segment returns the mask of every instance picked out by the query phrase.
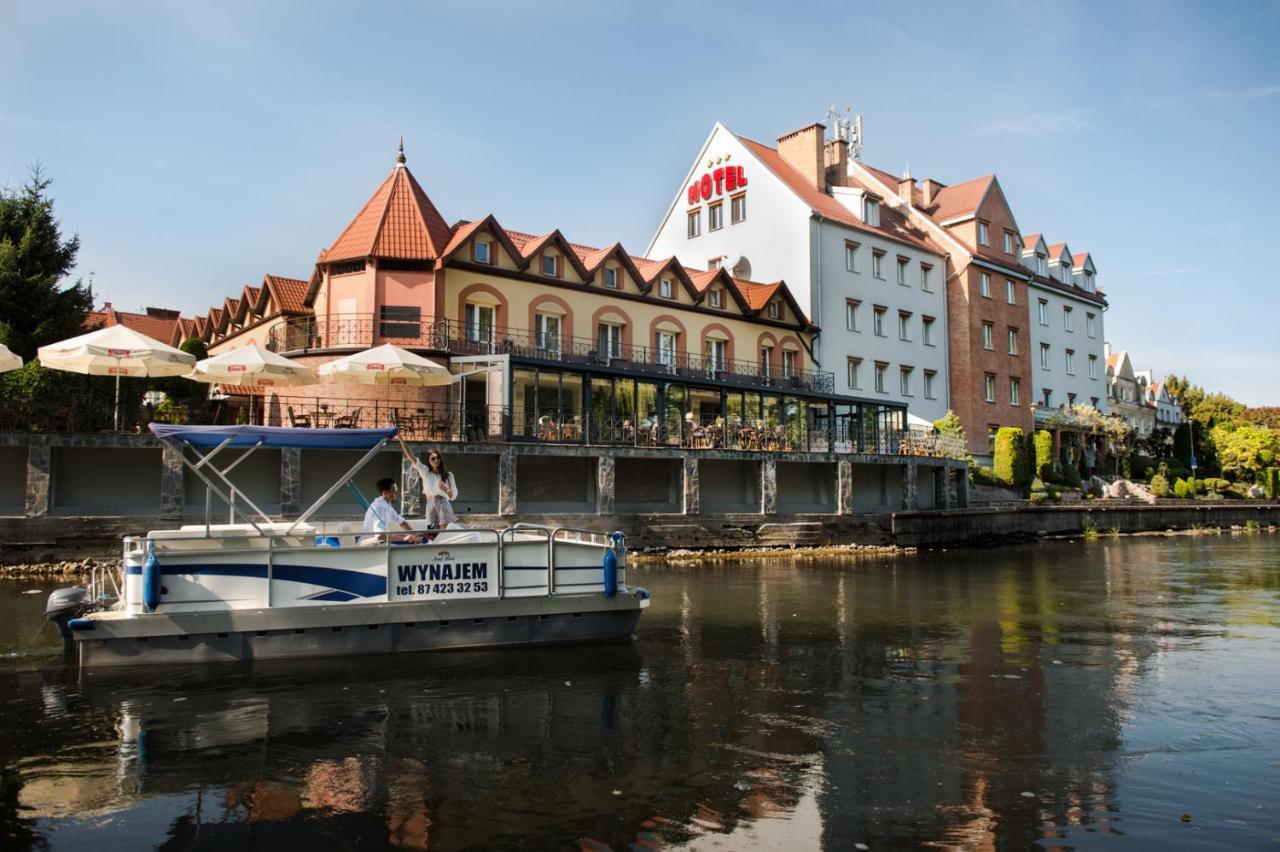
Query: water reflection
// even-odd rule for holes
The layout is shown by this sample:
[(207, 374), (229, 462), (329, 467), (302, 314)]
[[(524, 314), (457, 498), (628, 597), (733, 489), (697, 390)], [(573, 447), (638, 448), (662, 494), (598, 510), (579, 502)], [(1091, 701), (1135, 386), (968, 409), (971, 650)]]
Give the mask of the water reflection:
[[(51, 637), (34, 652), (22, 651), (18, 634), (42, 599), (0, 587), (0, 648), (21, 652), (0, 671), (0, 755), (6, 768), (0, 818), (8, 845), (29, 844), (222, 849), (264, 843), (352, 848), (830, 848), (934, 845), (969, 848), (1087, 846), (1092, 838), (1149, 845), (1195, 840), (1257, 844), (1276, 834), (1280, 740), (1274, 709), (1280, 570), (1272, 536), (1234, 539), (1143, 540), (1021, 547), (884, 562), (822, 562), (644, 572), (655, 602), (635, 643), (603, 647), (79, 675), (56, 661)], [(1195, 809), (1190, 827), (1176, 817)]]

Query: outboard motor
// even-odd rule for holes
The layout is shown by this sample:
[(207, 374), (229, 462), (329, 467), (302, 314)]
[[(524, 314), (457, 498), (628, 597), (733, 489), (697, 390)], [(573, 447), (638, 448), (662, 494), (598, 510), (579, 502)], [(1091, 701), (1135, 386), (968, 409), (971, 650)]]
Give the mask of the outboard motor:
[(47, 621), (51, 622), (56, 626), (63, 641), (63, 652), (70, 652), (74, 647), (69, 622), (80, 615), (89, 607), (87, 588), (80, 586), (57, 589), (51, 593), (47, 601), (45, 616)]

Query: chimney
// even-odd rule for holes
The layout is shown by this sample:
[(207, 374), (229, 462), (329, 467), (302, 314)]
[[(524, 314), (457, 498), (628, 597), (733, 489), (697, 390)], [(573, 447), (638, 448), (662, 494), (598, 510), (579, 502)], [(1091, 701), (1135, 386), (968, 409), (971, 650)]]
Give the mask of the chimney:
[(909, 204), (913, 203), (913, 191), (915, 187), (915, 181), (907, 170), (898, 181), (897, 191), (900, 198)]
[(177, 319), (181, 313), (177, 310), (153, 307), (148, 306), (146, 309), (146, 315), (150, 317), (165, 319)]
[(926, 179), (923, 183), (923, 207), (927, 209), (932, 207), (936, 198), (937, 194), (945, 185), (933, 179)]
[(822, 193), (826, 190), (826, 172), (823, 149), (825, 130), (825, 125), (815, 122), (778, 138), (778, 153), (782, 159), (799, 172), (810, 185)]
[(102, 311), (107, 312), (112, 309), (112, 303), (109, 301), (104, 301), (103, 304)]
[(827, 185), (832, 186), (844, 187), (848, 185), (848, 159), (849, 145), (845, 139), (837, 138), (830, 142), (826, 143), (824, 150), (825, 178)]

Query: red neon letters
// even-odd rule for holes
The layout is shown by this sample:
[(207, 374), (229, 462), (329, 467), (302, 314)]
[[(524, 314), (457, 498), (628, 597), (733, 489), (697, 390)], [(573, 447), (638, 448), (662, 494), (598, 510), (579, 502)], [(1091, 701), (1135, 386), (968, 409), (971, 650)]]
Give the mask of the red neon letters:
[(688, 203), (692, 205), (711, 199), (713, 195), (721, 195), (725, 192), (732, 192), (747, 185), (748, 181), (744, 173), (744, 167), (740, 165), (718, 168), (705, 174), (689, 186), (687, 195)]

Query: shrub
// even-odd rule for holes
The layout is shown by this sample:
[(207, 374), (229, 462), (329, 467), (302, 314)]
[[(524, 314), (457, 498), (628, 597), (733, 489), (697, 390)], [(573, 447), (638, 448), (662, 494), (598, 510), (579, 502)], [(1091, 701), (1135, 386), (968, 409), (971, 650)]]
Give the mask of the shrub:
[(1041, 478), (1037, 477), (1032, 480), (1030, 487), (1031, 493), (1044, 493), (1048, 490), (1044, 481)]
[(1030, 470), (1031, 462), (1027, 448), (1025, 435), (1022, 429), (1014, 427), (1001, 427), (996, 434), (994, 457), (994, 471), (996, 479), (1004, 486), (1014, 488), (1024, 486), (1030, 479)]
[(971, 477), (974, 483), (979, 485), (996, 486), (1000, 484), (998, 481), (992, 468), (984, 466), (975, 466), (970, 468), (971, 472)]
[(1268, 499), (1276, 499), (1280, 494), (1280, 468), (1270, 467), (1263, 471), (1264, 474), (1262, 486)]
[(1157, 474), (1151, 478), (1150, 486), (1150, 490), (1153, 495), (1158, 498), (1167, 496), (1169, 492), (1169, 483), (1165, 476)]
[(1030, 500), (1032, 504), (1037, 505), (1044, 504), (1050, 499), (1048, 493), (1042, 491), (1038, 492), (1033, 491), (1030, 496)]
[(1222, 494), (1230, 490), (1231, 484), (1229, 481), (1223, 478), (1210, 478), (1205, 481), (1206, 486), (1206, 490), (1211, 490), (1215, 493)]
[(1073, 464), (1069, 464), (1064, 467), (1064, 474), (1063, 478), (1064, 482), (1069, 488), (1076, 489), (1080, 489), (1082, 485), (1082, 479), (1078, 468)]
[(1126, 456), (1121, 458), (1119, 464), (1119, 475), (1126, 480), (1132, 480), (1132, 464), (1130, 456)]
[(1154, 472), (1157, 461), (1147, 456), (1141, 455), (1135, 453), (1130, 459), (1130, 465), (1132, 474), (1137, 477), (1149, 478), (1148, 468)]
[(1191, 490), (1188, 481), (1179, 477), (1174, 484), (1174, 496), (1178, 498), (1185, 499), (1191, 497)]
[(1035, 460), (1035, 474), (1045, 480), (1052, 475), (1053, 469), (1052, 434), (1044, 429), (1035, 432), (1033, 437)]

